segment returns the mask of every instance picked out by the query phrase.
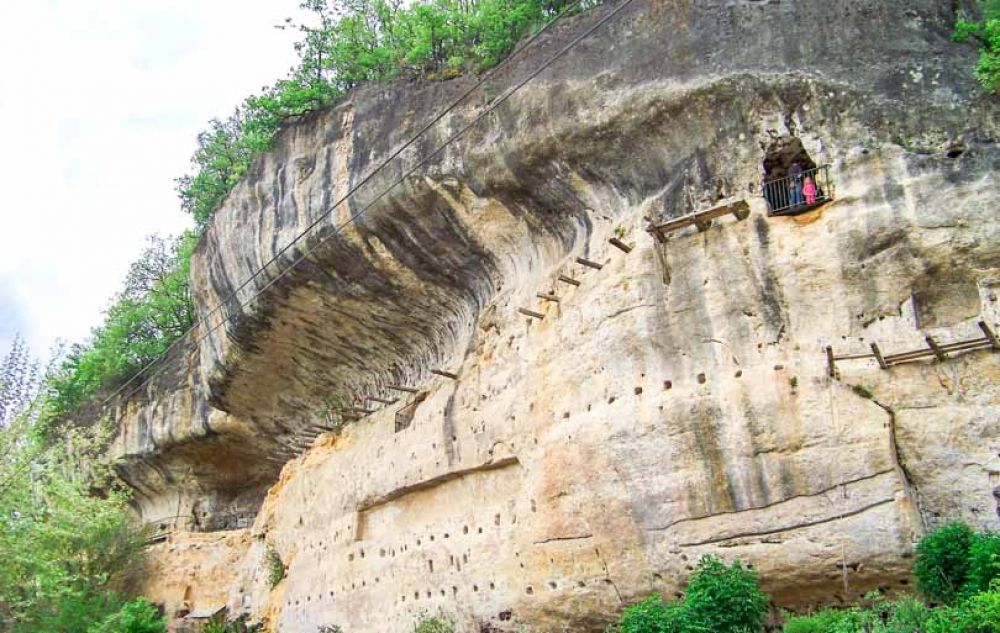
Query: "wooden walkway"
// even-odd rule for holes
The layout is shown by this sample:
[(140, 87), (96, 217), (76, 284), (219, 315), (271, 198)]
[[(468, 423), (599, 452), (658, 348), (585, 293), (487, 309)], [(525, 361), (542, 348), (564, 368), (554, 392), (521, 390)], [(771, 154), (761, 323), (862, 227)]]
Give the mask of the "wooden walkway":
[(864, 354), (857, 354), (835, 355), (832, 346), (827, 346), (826, 351), (828, 366), (828, 373), (830, 377), (836, 377), (836, 362), (848, 360), (875, 359), (882, 370), (887, 370), (893, 365), (933, 358), (940, 362), (946, 361), (951, 355), (977, 350), (988, 349), (1000, 352), (1000, 341), (984, 320), (977, 323), (984, 334), (983, 337), (946, 344), (939, 344), (932, 336), (925, 336), (928, 348), (887, 355), (883, 355), (881, 350), (875, 342), (870, 344), (872, 352)]

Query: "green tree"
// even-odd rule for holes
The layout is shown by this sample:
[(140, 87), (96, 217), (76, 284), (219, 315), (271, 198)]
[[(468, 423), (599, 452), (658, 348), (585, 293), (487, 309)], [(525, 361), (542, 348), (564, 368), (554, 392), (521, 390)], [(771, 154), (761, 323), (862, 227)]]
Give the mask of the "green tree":
[(282, 28), (295, 28), (303, 35), (295, 46), (299, 61), (287, 76), (247, 99), (227, 120), (213, 119), (197, 139), (197, 147), (191, 161), (192, 172), (177, 180), (177, 189), (183, 209), (190, 213), (201, 231), (235, 185), (244, 177), (254, 157), (268, 149), (285, 121), (325, 108), (359, 85), (401, 77), (447, 79), (466, 71), (479, 72), (494, 66), (504, 59), (524, 36), (563, 11), (596, 5), (594, 0), (432, 0), (405, 4), (400, 0), (306, 0), (299, 5), (311, 16), (309, 24), (295, 24), (289, 19)]
[(980, 50), (980, 57), (975, 69), (976, 77), (986, 90), (994, 93), (1000, 91), (1000, 0), (988, 0), (983, 3), (983, 21), (972, 21), (961, 19), (957, 22), (953, 38), (959, 42), (974, 42)]
[[(35, 394), (6, 410), (4, 426), (0, 427), (0, 561), (0, 631), (31, 632), (84, 631), (118, 609), (130, 578), (140, 565), (143, 540), (132, 519), (125, 493), (113, 486), (108, 467), (99, 459), (111, 431), (108, 425), (99, 423), (87, 428), (65, 428), (55, 441), (39, 429), (40, 398), (35, 374), (14, 370), (0, 374), (0, 402), (10, 393)], [(27, 350), (20, 346), (7, 355), (2, 367), (24, 367)], [(106, 491), (101, 497), (90, 494), (96, 488)]]
[(190, 258), (197, 241), (195, 233), (189, 232), (170, 240), (151, 235), (141, 256), (132, 265), (121, 290), (106, 311), (104, 325), (93, 330), (89, 341), (72, 347), (57, 371), (49, 375), (45, 414), (45, 420), (55, 420), (79, 406), (103, 387), (122, 380), (165, 352), (170, 345), (190, 328), (194, 320), (194, 310), (189, 281)]

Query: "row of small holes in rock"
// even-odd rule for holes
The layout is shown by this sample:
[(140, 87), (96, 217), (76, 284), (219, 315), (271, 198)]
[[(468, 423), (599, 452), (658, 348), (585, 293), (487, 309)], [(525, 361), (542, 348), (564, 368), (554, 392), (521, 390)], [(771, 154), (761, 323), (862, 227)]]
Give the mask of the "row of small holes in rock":
[[(425, 599), (430, 599), (434, 597), (434, 592), (430, 590), (425, 590)], [(414, 591), (413, 596), (413, 600), (420, 600), (422, 595), (420, 591)], [(457, 595), (459, 591), (458, 586), (451, 586), (452, 595)], [(494, 582), (490, 582), (488, 586), (489, 591), (496, 590), (496, 586)], [(440, 597), (444, 597), (448, 594), (445, 589), (439, 589), (439, 593)], [(478, 593), (481, 588), (477, 585), (472, 585), (472, 591)], [(404, 603), (407, 599), (407, 595), (403, 594), (398, 601)]]
[[(357, 553), (353, 552), (349, 552), (347, 556), (349, 562), (353, 562), (358, 557), (365, 559), (365, 549), (359, 549)], [(379, 553), (380, 557), (384, 557), (388, 555), (392, 557), (396, 555), (397, 550), (393, 548), (388, 549), (380, 548)], [(501, 514), (496, 514), (494, 518), (494, 525), (499, 527), (502, 523)], [(468, 535), (474, 532), (466, 525), (462, 529), (463, 535)], [(480, 526), (474, 531), (475, 534), (480, 535), (484, 534), (484, 529)], [(404, 544), (399, 547), (399, 552), (404, 552), (408, 551), (408, 545)], [(417, 538), (414, 543), (418, 547), (423, 546), (423, 539)], [(451, 534), (449, 531), (442, 533), (443, 539), (451, 539)], [(430, 534), (426, 539), (430, 542), (435, 542), (436, 538), (434, 534)]]

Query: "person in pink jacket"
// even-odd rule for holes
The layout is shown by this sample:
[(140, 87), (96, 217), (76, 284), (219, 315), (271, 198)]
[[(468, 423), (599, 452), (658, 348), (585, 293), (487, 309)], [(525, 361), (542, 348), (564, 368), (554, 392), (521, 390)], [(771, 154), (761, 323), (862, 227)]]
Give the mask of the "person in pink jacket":
[(812, 178), (807, 176), (804, 181), (803, 187), (802, 191), (807, 205), (811, 205), (815, 204), (817, 196), (817, 188), (815, 183)]

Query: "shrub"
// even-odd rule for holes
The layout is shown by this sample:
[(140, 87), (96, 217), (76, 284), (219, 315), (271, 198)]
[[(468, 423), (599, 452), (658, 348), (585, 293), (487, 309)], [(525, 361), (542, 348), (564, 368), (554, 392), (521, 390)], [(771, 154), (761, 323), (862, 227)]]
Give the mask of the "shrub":
[(957, 626), (951, 630), (956, 633), (1000, 633), (1000, 585), (995, 585), (993, 590), (976, 594), (967, 599), (954, 610), (954, 617)]
[(454, 633), (455, 629), (454, 622), (445, 616), (441, 615), (431, 617), (425, 615), (419, 620), (414, 629), (414, 633)]
[(612, 629), (616, 633), (698, 633), (710, 631), (714, 633), (744, 633), (761, 629), (769, 598), (759, 589), (756, 573), (738, 561), (728, 566), (716, 557), (707, 554), (699, 562), (681, 602), (663, 602), (659, 595), (655, 595), (625, 609), (617, 626)]
[(812, 615), (804, 616), (794, 616), (787, 619), (783, 629), (783, 633), (838, 633), (845, 630), (850, 624), (851, 612), (844, 610), (825, 609)]
[(89, 633), (164, 633), (166, 629), (166, 618), (162, 616), (154, 605), (144, 598), (140, 598), (123, 605), (119, 611), (109, 616), (100, 624), (89, 629)]
[(674, 602), (664, 602), (659, 595), (653, 595), (640, 602), (632, 605), (624, 610), (616, 633), (680, 633), (682, 629), (682, 623), (681, 619), (683, 608), (681, 604)]
[(953, 522), (945, 525), (923, 537), (917, 547), (917, 556), (914, 568), (919, 590), (929, 599), (950, 604), (958, 597), (968, 575), (969, 552), (973, 539), (973, 532), (965, 523)]
[(276, 587), (284, 577), (285, 573), (284, 564), (279, 554), (273, 547), (268, 546), (265, 556), (265, 562), (267, 567), (268, 577), (268, 583), (271, 588)]
[(1000, 535), (989, 533), (974, 534), (969, 548), (967, 577), (963, 590), (963, 595), (970, 595), (990, 590), (991, 584), (995, 579), (1000, 579)]
[(759, 630), (768, 608), (768, 598), (759, 588), (756, 572), (743, 566), (739, 560), (728, 566), (714, 556), (706, 555), (701, 559), (685, 593), (683, 607), (683, 618), (688, 628), (694, 630), (702, 629), (716, 633), (734, 633)]

